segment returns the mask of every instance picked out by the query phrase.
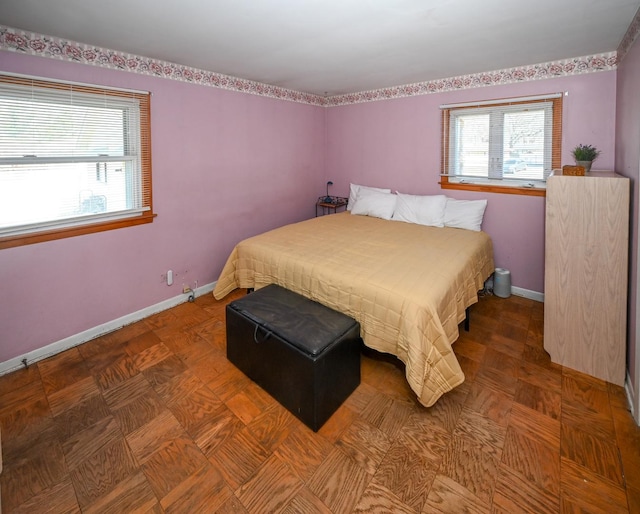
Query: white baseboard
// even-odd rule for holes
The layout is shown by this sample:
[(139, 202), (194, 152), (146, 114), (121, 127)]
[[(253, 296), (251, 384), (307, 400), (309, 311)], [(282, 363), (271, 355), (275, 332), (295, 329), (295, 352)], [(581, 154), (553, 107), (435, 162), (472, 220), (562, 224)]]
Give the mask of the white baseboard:
[(640, 418), (639, 414), (635, 410), (635, 396), (633, 384), (632, 384), (630, 375), (627, 370), (625, 382), (624, 386), (630, 411), (633, 417), (636, 422), (636, 424), (640, 425)]
[[(162, 311), (166, 310), (188, 301), (188, 296), (184, 293), (156, 304), (71, 336), (7, 361), (0, 363), (0, 376), (24, 367), (23, 360), (29, 365), (113, 331)], [(213, 282), (195, 289), (195, 296), (198, 297), (212, 292), (217, 282)]]
[(511, 291), (513, 295), (522, 297), (534, 300), (540, 302), (544, 303), (544, 293), (534, 291), (513, 286), (512, 285)]

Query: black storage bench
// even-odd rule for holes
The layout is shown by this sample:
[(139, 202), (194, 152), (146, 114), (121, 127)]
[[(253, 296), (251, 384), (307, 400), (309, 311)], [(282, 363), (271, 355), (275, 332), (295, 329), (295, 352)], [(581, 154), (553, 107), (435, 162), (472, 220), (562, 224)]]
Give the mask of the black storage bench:
[(310, 428), (316, 432), (338, 408), (360, 383), (360, 348), (359, 323), (347, 316), (277, 285), (272, 284), (232, 302), (226, 308), (227, 358)]

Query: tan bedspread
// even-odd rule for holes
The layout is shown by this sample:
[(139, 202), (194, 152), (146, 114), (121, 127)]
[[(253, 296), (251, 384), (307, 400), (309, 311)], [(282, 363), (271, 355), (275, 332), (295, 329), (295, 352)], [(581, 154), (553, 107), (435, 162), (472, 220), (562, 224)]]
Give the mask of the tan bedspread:
[(492, 243), (488, 234), (461, 229), (430, 227), (351, 214), (346, 212), (316, 218), (279, 228), (240, 242), (229, 257), (214, 290), (214, 295), (218, 300), (237, 288), (259, 288), (275, 283), (350, 316), (360, 322), (363, 341), (369, 348), (395, 355), (406, 364), (406, 380), (424, 406), (432, 406), (440, 396), (463, 382), (464, 375), (450, 345), (459, 337), (458, 326), (465, 316), (465, 308), (478, 301), (477, 293), (494, 269)]

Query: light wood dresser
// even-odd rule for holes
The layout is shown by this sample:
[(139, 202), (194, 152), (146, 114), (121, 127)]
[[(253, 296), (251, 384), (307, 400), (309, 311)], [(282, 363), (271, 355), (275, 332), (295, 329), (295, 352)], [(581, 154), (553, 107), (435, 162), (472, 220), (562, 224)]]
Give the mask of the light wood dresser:
[(584, 176), (563, 176), (561, 172), (551, 176), (547, 183), (546, 204), (544, 346), (554, 362), (618, 385), (624, 385), (626, 362), (626, 337), (628, 258), (629, 246), (628, 239), (630, 180), (612, 172), (592, 172)]

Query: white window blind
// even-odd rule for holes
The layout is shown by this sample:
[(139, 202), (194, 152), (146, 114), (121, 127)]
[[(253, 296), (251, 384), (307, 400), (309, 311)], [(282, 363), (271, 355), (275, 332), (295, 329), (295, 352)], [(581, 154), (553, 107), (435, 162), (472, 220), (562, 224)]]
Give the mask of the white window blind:
[(474, 183), (489, 183), (497, 181), (520, 182), (544, 181), (555, 167), (559, 167), (560, 151), (562, 94), (550, 95), (551, 96), (491, 101), (477, 104), (441, 105), (443, 120), (442, 137), (443, 141), (442, 174), (456, 181)]
[(10, 76), (0, 76), (0, 237), (94, 223), (136, 216), (151, 210), (149, 111), (149, 95), (145, 93), (124, 91)]

